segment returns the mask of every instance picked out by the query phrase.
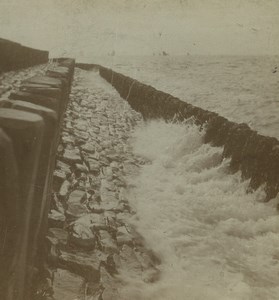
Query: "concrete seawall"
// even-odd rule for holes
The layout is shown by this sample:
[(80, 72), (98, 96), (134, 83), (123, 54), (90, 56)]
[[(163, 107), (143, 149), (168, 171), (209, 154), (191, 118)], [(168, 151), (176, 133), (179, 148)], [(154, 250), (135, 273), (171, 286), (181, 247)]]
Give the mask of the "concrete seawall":
[[(74, 59), (61, 59), (48, 68), (44, 76), (35, 76), (23, 81), (18, 90), (10, 93), (9, 99), (0, 99), (0, 174), (1, 178), (0, 185), (1, 213), (0, 218), (2, 247), (1, 251), (0, 290), (1, 299), (14, 300), (29, 299), (32, 292), (32, 286), (43, 272), (42, 268), (46, 259), (45, 246), (45, 237), (47, 229), (47, 223), (51, 192), (52, 179), (62, 119), (68, 101), (75, 64)], [(7, 47), (12, 47), (21, 53), (20, 57), (25, 63), (21, 63), (12, 56), (10, 58), (13, 63), (6, 66), (1, 64), (3, 70), (20, 68), (33, 65), (47, 61), (47, 53), (31, 49), (25, 53), (20, 45), (7, 44)], [(26, 60), (26, 54), (30, 59)], [(4, 57), (0, 52), (1, 59)]]
[(230, 167), (233, 172), (240, 170), (242, 174), (243, 179), (250, 179), (250, 187), (253, 191), (265, 183), (266, 201), (275, 197), (279, 190), (279, 142), (276, 138), (264, 136), (251, 129), (247, 124), (238, 124), (230, 121), (216, 113), (205, 110), (187, 103), (169, 94), (157, 90), (151, 86), (146, 85), (138, 81), (110, 69), (99, 66), (99, 71), (101, 76), (114, 86), (121, 96), (128, 101), (132, 108), (141, 113), (145, 119), (160, 118), (167, 120), (171, 120), (175, 118), (183, 120), (194, 117), (196, 123), (206, 128), (205, 143), (210, 143), (214, 146), (224, 146), (223, 157), (231, 157)]
[(42, 64), (48, 62), (48, 51), (44, 51), (26, 47), (18, 43), (13, 42), (5, 39), (0, 39), (0, 73), (12, 70), (17, 70), (17, 69), (29, 67), (38, 64)]

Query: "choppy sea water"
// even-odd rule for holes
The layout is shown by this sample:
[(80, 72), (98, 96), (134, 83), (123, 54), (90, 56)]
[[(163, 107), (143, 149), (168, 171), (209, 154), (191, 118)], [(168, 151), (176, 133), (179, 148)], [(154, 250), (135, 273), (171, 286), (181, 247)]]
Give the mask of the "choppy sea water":
[[(264, 202), (265, 195), (262, 188), (250, 194), (245, 193), (249, 182), (242, 182), (240, 173), (230, 174), (228, 168), (229, 160), (221, 160), (222, 148), (214, 147), (203, 143), (203, 132), (192, 124), (180, 124), (151, 121), (135, 128), (132, 140), (132, 145), (136, 153), (150, 160), (150, 164), (143, 166), (139, 176), (129, 179), (130, 186), (129, 199), (137, 212), (134, 222), (140, 232), (145, 238), (149, 246), (155, 251), (162, 261), (160, 266), (161, 276), (159, 281), (151, 284), (127, 280), (127, 285), (122, 293), (123, 299), (158, 300), (181, 300), (187, 299), (205, 300), (246, 300), (279, 299), (279, 218), (277, 210), (278, 196), (267, 203)], [(278, 120), (278, 75), (275, 71), (276, 57), (271, 57), (227, 58), (187, 58), (184, 64), (178, 62), (172, 63), (173, 58), (163, 57), (149, 61), (139, 60), (117, 62), (102, 62), (107, 66), (172, 94), (197, 106), (216, 111), (231, 120), (239, 122), (248, 122), (251, 127), (266, 135), (277, 136)]]
[(104, 65), (147, 84), (151, 85), (158, 89), (174, 95), (182, 100), (197, 106), (216, 112), (230, 120), (240, 123), (243, 122), (249, 123), (250, 127), (262, 134), (279, 138), (279, 68), (279, 56), (178, 56), (174, 57), (170, 56), (146, 57), (117, 57), (95, 58), (92, 62)]
[(267, 203), (264, 202), (264, 193), (261, 188), (250, 194), (245, 193), (249, 182), (243, 182), (239, 173), (229, 175), (228, 168), (229, 160), (221, 160), (222, 148), (214, 147), (203, 143), (203, 132), (193, 125), (177, 124), (167, 124), (162, 121), (154, 121), (145, 124), (135, 130), (132, 143), (136, 153), (150, 160), (151, 163), (143, 167), (139, 176), (130, 179), (131, 190), (129, 199), (137, 212), (135, 224), (140, 232), (162, 261), (160, 266), (161, 278), (157, 283), (142, 285), (138, 282), (131, 282), (127, 286), (123, 299), (168, 300), (205, 300), (246, 300), (279, 299), (279, 218), (276, 208), (279, 199), (274, 199)]

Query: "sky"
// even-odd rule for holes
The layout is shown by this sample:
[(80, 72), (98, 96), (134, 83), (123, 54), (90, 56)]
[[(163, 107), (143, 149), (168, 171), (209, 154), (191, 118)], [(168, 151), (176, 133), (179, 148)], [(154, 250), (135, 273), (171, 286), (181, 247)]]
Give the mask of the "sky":
[(164, 51), (171, 55), (226, 55), (246, 55), (279, 54), (279, 0), (273, 0), (0, 0), (0, 37), (10, 39), (32, 47), (49, 50), (52, 55), (82, 57), (113, 54), (120, 55), (159, 55)]

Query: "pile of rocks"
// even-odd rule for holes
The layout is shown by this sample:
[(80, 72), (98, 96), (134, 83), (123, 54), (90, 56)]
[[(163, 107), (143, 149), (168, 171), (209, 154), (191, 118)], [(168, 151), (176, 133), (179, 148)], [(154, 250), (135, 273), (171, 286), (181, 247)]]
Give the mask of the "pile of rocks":
[(155, 255), (145, 247), (143, 238), (139, 235), (131, 224), (131, 220), (135, 214), (129, 205), (126, 195), (127, 191), (126, 178), (137, 173), (141, 164), (147, 163), (144, 159), (133, 154), (129, 141), (130, 135), (135, 125), (142, 120), (141, 115), (132, 110), (118, 94), (93, 71), (86, 71), (76, 68), (70, 101), (64, 119), (64, 126), (58, 151), (53, 182), (53, 196), (51, 208), (49, 215), (49, 229), (47, 238), (48, 248), (48, 262), (53, 275), (51, 279), (48, 299), (88, 299), (95, 300), (121, 299), (121, 290), (125, 285), (124, 277), (134, 278), (143, 282), (154, 282), (158, 277), (158, 271), (156, 266), (159, 262)]

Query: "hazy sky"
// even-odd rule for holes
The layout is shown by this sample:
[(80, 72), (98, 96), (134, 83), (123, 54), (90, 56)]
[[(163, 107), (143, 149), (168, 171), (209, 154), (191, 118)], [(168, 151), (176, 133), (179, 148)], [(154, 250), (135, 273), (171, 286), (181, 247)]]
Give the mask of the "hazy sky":
[(157, 54), (165, 51), (171, 54), (231, 54), (279, 54), (279, 0), (0, 0), (0, 37), (11, 39), (31, 46), (50, 50), (53, 55), (68, 55), (79, 57), (107, 54), (113, 51), (117, 54)]

